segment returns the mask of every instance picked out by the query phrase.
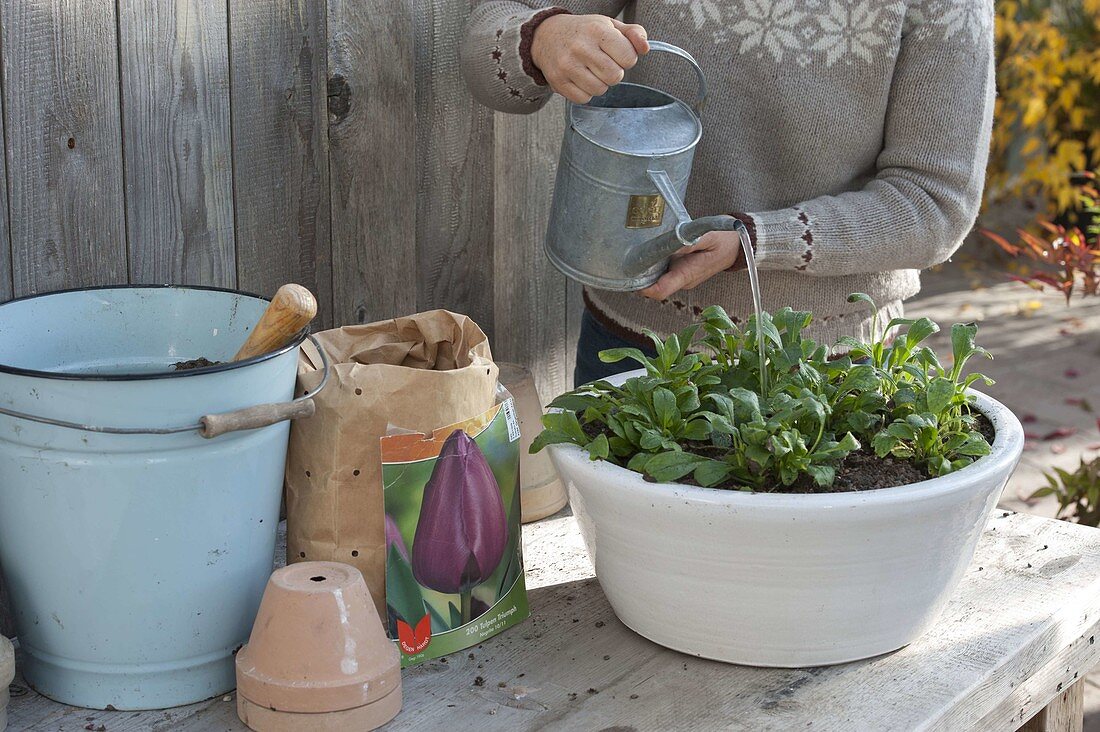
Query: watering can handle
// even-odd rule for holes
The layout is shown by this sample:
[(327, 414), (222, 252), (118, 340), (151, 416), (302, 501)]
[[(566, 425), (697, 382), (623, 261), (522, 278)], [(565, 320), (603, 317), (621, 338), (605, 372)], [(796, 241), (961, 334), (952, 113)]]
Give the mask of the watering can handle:
[(330, 378), (331, 364), (327, 354), (313, 335), (308, 335), (309, 339), (320, 353), (323, 369), (321, 381), (316, 388), (289, 402), (257, 405), (225, 413), (206, 415), (196, 424), (176, 427), (130, 428), (99, 426), (82, 424), (25, 413), (0, 407), (0, 414), (52, 426), (94, 433), (126, 435), (173, 434), (196, 432), (207, 438), (213, 438), (228, 432), (261, 428), (286, 420), (312, 416), (315, 411), (313, 397), (325, 387)]
[(690, 63), (695, 73), (697, 80), (697, 87), (696, 100), (690, 105), (697, 112), (702, 108), (707, 96), (707, 86), (705, 76), (700, 66), (692, 55), (680, 47), (662, 41), (649, 41), (650, 51), (667, 53), (681, 57)]

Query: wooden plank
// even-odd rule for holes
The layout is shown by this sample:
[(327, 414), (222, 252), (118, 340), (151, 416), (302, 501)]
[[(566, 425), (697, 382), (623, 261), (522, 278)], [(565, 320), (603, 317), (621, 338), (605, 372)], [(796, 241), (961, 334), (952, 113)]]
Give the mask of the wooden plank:
[(328, 20), (330, 185), (332, 212), (333, 285), (334, 316), (336, 324), (363, 323), (415, 313), (417, 309), (416, 184), (416, 118), (414, 16), (412, 0), (328, 0)]
[(494, 333), (493, 354), (499, 360), (520, 363), (532, 371), (539, 394), (545, 402), (568, 388), (572, 379), (566, 365), (567, 342), (566, 279), (556, 270), (542, 252), (564, 122), (561, 98), (556, 98), (548, 107), (532, 115), (497, 114), (494, 123), (494, 200), (493, 247), (495, 287), (494, 320), (498, 325)]
[(227, 5), (198, 0), (119, 0), (119, 38), (121, 63), (123, 139), (127, 189), (126, 211), (133, 282), (203, 284), (229, 287), (237, 284), (233, 235), (233, 201), (230, 127)]
[[(0, 301), (6, 301), (13, 296), (13, 275), (11, 265), (11, 246), (9, 222), (9, 205), (6, 155), (0, 148)], [(0, 576), (0, 634), (10, 638), (14, 636), (14, 622), (10, 607), (7, 590), (2, 576)], [(4, 129), (4, 101), (0, 93), (0, 142), (6, 140)], [(0, 6), (0, 24), (3, 23), (3, 8)], [(0, 60), (4, 57), (0, 48)]]
[(0, 635), (10, 638), (15, 637), (14, 620), (11, 609), (9, 595), (1, 576), (0, 578)]
[[(416, 24), (416, 99), (417, 103), (416, 164), (418, 178), (416, 225), (419, 275), (417, 293), (419, 310), (443, 307), (470, 315), (490, 336), (494, 333), (493, 310), (493, 173), (492, 112), (472, 100), (460, 75), (457, 48), (464, 32), (465, 19), (474, 0), (415, 0)], [(500, 324), (509, 328), (529, 327), (529, 321)]]
[(1021, 728), (1022, 732), (1082, 732), (1084, 707), (1085, 681), (1081, 679), (1070, 686), (1066, 689)]
[[(5, 103), (0, 93), (0, 301), (5, 301), (11, 298), (13, 293), (13, 273), (11, 265), (11, 243), (10, 234), (8, 176), (7, 171), (7, 157), (3, 148), (3, 141), (7, 139), (5, 135)], [(3, 581), (0, 577), (0, 632), (6, 632), (8, 620), (2, 605), (3, 591)], [(0, 24), (4, 23), (3, 7), (0, 5)], [(4, 59), (2, 46), (0, 46), (0, 60)]]
[(3, 0), (0, 9), (3, 19), (3, 64), (8, 167), (10, 186), (10, 221), (14, 294), (22, 295), (67, 287), (126, 282), (128, 277), (125, 232), (115, 0)]
[(298, 282), (314, 292), (320, 305), (319, 325), (327, 327), (332, 323), (332, 289), (328, 179), (325, 3), (312, 0), (271, 0), (267, 2), (229, 2), (231, 100), (238, 281), (242, 289), (271, 296), (285, 282)]
[[(423, 730), (468, 726), (474, 729), (527, 730), (597, 729), (628, 726), (637, 729), (716, 729), (779, 730), (812, 728), (837, 731), (880, 729), (978, 731), (1012, 729), (1050, 703), (1073, 708), (1073, 694), (1062, 697), (1100, 658), (1093, 631), (1100, 602), (1100, 531), (1025, 515), (997, 512), (987, 526), (970, 569), (937, 624), (906, 649), (863, 662), (807, 669), (763, 669), (728, 665), (675, 653), (640, 638), (617, 620), (593, 577), (572, 516), (524, 526), (532, 619), (476, 648), (404, 672), (405, 711), (386, 729)], [(90, 712), (54, 704), (17, 686), (11, 705), (12, 728), (44, 732), (74, 732), (83, 729), (88, 715), (115, 732), (143, 729), (244, 729), (222, 698), (166, 712)]]
[[(754, 669), (711, 662), (671, 652), (641, 639), (619, 623), (593, 580), (576, 580), (532, 590), (533, 617), (525, 626), (488, 641), (469, 658), (459, 655), (405, 673), (405, 698), (417, 701), (417, 714), (398, 717), (394, 729), (434, 729), (444, 720), (503, 729), (595, 729), (626, 724), (638, 729), (727, 728), (762, 730), (801, 729), (812, 720), (814, 730), (914, 729), (985, 730), (1014, 728), (1009, 716), (990, 716), (1020, 683), (1042, 673), (1046, 663), (1079, 663), (1061, 673), (1082, 675), (1100, 659), (1100, 644), (1087, 642), (1100, 600), (1100, 534), (1091, 529), (1022, 515), (996, 513), (984, 534), (976, 558), (939, 622), (926, 635), (902, 651), (860, 663), (812, 669)], [(1037, 709), (1057, 694), (1055, 684), (1032, 692)], [(1090, 649), (1072, 659), (1062, 653), (1079, 648)], [(485, 685), (473, 683), (480, 674)]]

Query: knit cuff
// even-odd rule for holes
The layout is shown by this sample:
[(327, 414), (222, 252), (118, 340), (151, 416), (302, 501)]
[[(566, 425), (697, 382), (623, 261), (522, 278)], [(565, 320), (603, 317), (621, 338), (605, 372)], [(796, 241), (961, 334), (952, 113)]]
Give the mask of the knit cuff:
[[(743, 223), (747, 229), (749, 240), (754, 252), (754, 261), (757, 250), (756, 238), (757, 239), (755, 222), (750, 215), (741, 213), (729, 214)], [(743, 249), (741, 249), (735, 262), (724, 271), (730, 272), (743, 270), (747, 268), (747, 261)]]
[(521, 26), (520, 33), (519, 53), (524, 72), (539, 86), (547, 86), (547, 81), (543, 73), (534, 63), (531, 54), (534, 37), (536, 31), (543, 21), (560, 14), (570, 14), (570, 11), (564, 8), (555, 6), (539, 11)]
[(814, 256), (814, 243), (811, 220), (808, 214), (797, 206), (791, 208), (763, 213), (752, 213), (751, 218), (755, 223), (754, 252), (757, 266), (761, 269), (807, 271)]

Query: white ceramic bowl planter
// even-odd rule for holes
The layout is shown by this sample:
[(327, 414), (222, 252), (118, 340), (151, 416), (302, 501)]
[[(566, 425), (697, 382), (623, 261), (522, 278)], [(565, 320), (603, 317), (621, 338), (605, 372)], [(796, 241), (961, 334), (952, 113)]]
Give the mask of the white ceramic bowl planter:
[[(799, 667), (841, 663), (891, 652), (911, 642), (934, 622), (971, 561), (980, 534), (1023, 450), (1023, 429), (1014, 415), (997, 401), (978, 393), (976, 407), (992, 421), (997, 433), (990, 454), (954, 474), (905, 486), (857, 492), (818, 494), (769, 494), (646, 482), (640, 474), (604, 461), (592, 461), (582, 449), (568, 444), (550, 446), (552, 459), (568, 487), (571, 502), (601, 586), (618, 617), (636, 632), (664, 646), (706, 658), (758, 666)], [(635, 371), (610, 379), (617, 385), (642, 371)]]

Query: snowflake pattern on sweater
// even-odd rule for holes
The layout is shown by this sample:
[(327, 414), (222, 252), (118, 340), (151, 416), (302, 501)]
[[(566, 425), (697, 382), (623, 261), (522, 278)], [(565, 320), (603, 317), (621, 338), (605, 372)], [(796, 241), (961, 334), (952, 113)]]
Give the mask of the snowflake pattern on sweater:
[(877, 51), (896, 41), (898, 34), (911, 32), (931, 17), (946, 41), (957, 35), (975, 43), (988, 29), (989, 13), (983, 10), (982, 2), (974, 0), (924, 0), (912, 3), (875, 0), (665, 0), (669, 5), (679, 6), (681, 15), (689, 19), (696, 29), (711, 33), (715, 43), (734, 45), (740, 54), (751, 54), (778, 64), (793, 58), (800, 66), (823, 61), (827, 67), (837, 64), (873, 63)]

